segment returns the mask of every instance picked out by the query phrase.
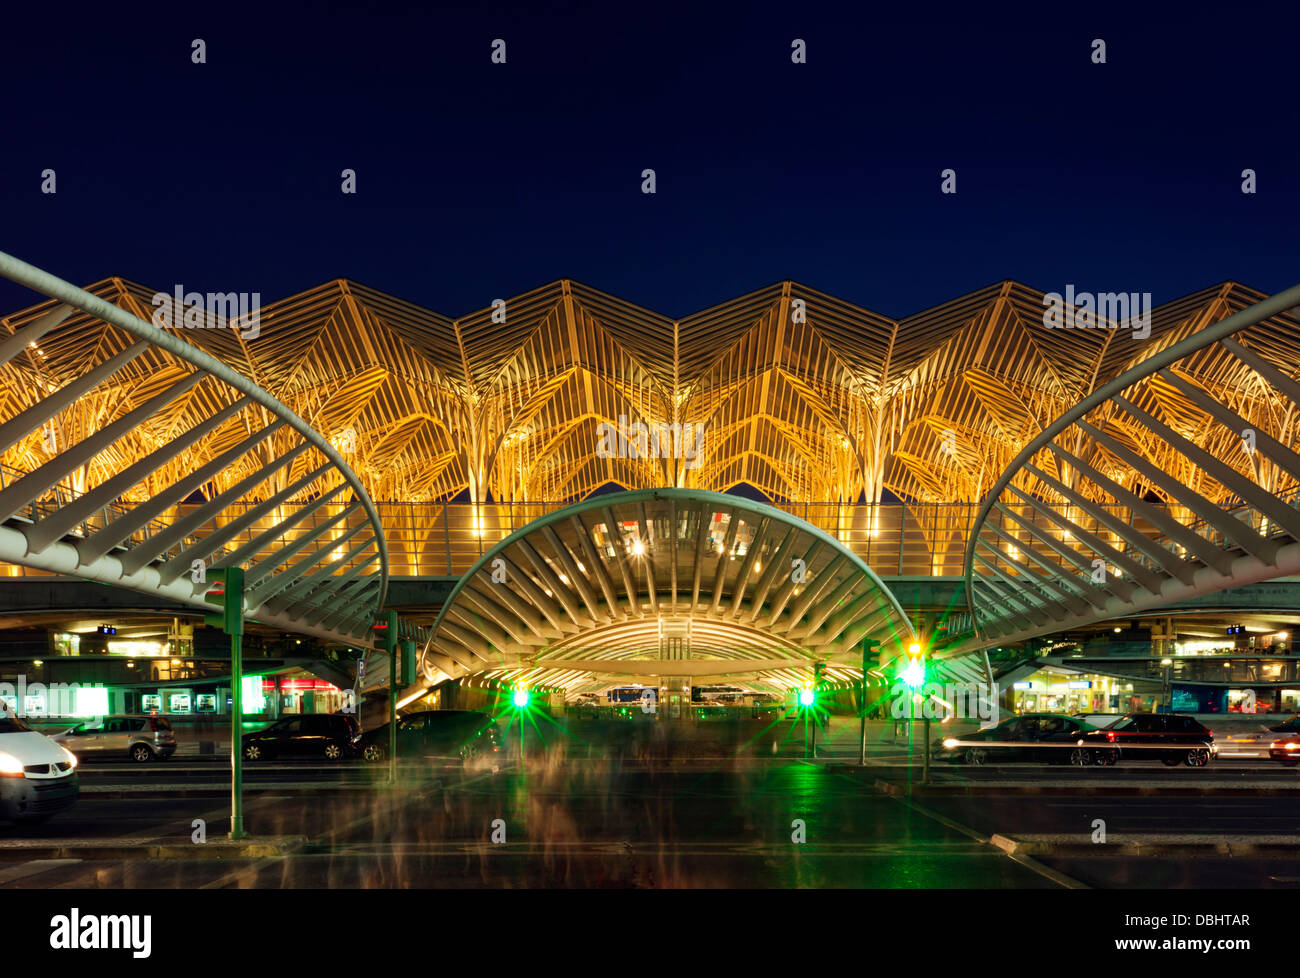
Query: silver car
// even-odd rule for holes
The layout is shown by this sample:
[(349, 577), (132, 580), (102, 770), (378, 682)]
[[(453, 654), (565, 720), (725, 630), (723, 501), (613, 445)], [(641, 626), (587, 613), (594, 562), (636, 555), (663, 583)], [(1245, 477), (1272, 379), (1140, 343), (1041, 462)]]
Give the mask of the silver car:
[(20, 823), (34, 823), (42, 821), (74, 804), (79, 794), (78, 778), (75, 771), (77, 760), (70, 752), (52, 743), (52, 739), (32, 730), (23, 720), (8, 714), (0, 702), (0, 817)]
[(74, 753), (79, 759), (125, 757), (140, 762), (168, 758), (175, 752), (177, 744), (170, 722), (166, 718), (150, 715), (109, 716), (84, 722), (51, 738), (57, 743)]

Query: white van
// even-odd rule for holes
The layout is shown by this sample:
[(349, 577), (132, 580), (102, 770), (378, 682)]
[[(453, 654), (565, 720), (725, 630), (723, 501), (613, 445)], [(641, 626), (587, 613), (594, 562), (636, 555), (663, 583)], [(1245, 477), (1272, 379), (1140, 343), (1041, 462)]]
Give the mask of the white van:
[(78, 797), (79, 789), (75, 756), (42, 734), (31, 729), (19, 718), (7, 712), (0, 705), (0, 818), (22, 823), (41, 822), (74, 804)]

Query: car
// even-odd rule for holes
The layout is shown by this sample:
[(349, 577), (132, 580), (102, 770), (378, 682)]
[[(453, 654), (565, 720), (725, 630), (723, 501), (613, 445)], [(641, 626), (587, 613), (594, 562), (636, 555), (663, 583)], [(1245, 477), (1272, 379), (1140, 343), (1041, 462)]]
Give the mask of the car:
[(1204, 767), (1217, 753), (1213, 731), (1199, 723), (1194, 717), (1180, 714), (1126, 714), (1112, 725), (1085, 737), (1087, 747), (1093, 751), (1098, 763), (1111, 764), (1122, 758), (1142, 760), (1159, 760), (1167, 766), (1183, 764), (1192, 767)]
[(1296, 735), (1300, 735), (1300, 715), (1294, 715), (1278, 724), (1267, 728), (1272, 732)]
[(354, 716), (341, 713), (329, 714), (307, 714), (284, 717), (260, 731), (243, 735), (241, 742), (242, 757), (247, 761), (256, 762), (279, 758), (321, 758), (334, 761), (356, 756), (359, 751), (360, 728)]
[[(498, 764), (503, 751), (501, 734), (495, 720), (488, 713), (465, 710), (434, 710), (409, 714), (397, 720), (397, 750), (399, 758), (430, 757), (459, 760), (469, 766), (484, 764)], [(367, 761), (378, 762), (387, 759), (390, 740), (390, 724), (384, 724), (366, 732), (360, 739), (360, 752)]]
[(79, 788), (76, 756), (45, 735), (33, 730), (21, 719), (0, 709), (0, 817), (19, 824), (41, 822), (72, 806), (78, 798)]
[(120, 715), (88, 720), (52, 737), (55, 742), (68, 749), (83, 760), (92, 757), (128, 757), (137, 762), (169, 758), (176, 752), (177, 743), (171, 723), (166, 718), (150, 715)]
[(1268, 754), (1270, 759), (1278, 761), (1286, 766), (1295, 766), (1300, 763), (1300, 736), (1289, 736), (1274, 740), (1270, 744)]
[(1111, 726), (1122, 718), (1124, 714), (1099, 714), (1095, 713), (1091, 714), (1077, 713), (1074, 717), (1098, 729), (1105, 729)]
[(1031, 761), (1043, 763), (1066, 763), (1082, 766), (1095, 762), (1092, 751), (1082, 748), (1082, 741), (1089, 734), (1097, 732), (1095, 727), (1079, 718), (1058, 714), (1027, 714), (1009, 718), (995, 725), (958, 737), (950, 736), (936, 740), (932, 746), (932, 757), (938, 760), (976, 765), (999, 761)]

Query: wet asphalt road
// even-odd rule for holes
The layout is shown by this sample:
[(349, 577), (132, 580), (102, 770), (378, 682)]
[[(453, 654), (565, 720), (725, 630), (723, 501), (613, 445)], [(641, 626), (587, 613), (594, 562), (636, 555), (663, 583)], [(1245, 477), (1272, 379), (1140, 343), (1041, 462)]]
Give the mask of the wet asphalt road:
[[(42, 826), (0, 827), (0, 885), (24, 887), (611, 887), (830, 887), (915, 888), (1056, 887), (1051, 869), (1093, 887), (1300, 887), (1300, 860), (1285, 852), (1265, 858), (1207, 850), (1194, 858), (1133, 858), (1102, 846), (1016, 861), (982, 838), (1058, 832), (1084, 843), (1096, 817), (1116, 836), (1177, 833), (1204, 838), (1300, 835), (1295, 795), (1161, 795), (1159, 791), (1206, 782), (1202, 772), (1161, 769), (1124, 772), (1123, 785), (1144, 783), (1157, 793), (1139, 796), (1104, 787), (1116, 773), (1032, 768), (940, 772), (948, 783), (968, 776), (980, 793), (918, 793), (914, 803), (875, 790), (880, 776), (906, 783), (897, 768), (847, 769), (792, 760), (744, 761), (633, 764), (551, 760), (486, 774), (467, 774), (452, 767), (404, 766), (398, 790), (383, 790), (377, 770), (360, 765), (287, 764), (263, 769), (265, 788), (246, 798), (246, 826), (255, 836), (297, 840), (289, 854), (268, 858), (212, 858), (215, 848), (191, 841), (199, 818), (209, 839), (220, 840), (227, 831), (227, 802), (219, 792), (196, 798), (144, 791), (128, 798), (86, 792), (75, 807)], [(220, 765), (159, 766), (143, 773), (126, 766), (86, 774), (86, 782), (197, 783), (216, 790), (224, 773)], [(166, 858), (101, 858), (83, 852), (62, 860), (20, 847), (116, 838), (127, 845), (172, 844)], [(311, 780), (348, 789), (291, 794), (289, 786)], [(1064, 777), (1071, 783), (1027, 795), (1019, 791)]]
[[(292, 855), (261, 860), (195, 858), (47, 861), (11, 882), (32, 887), (556, 887), (1033, 887), (1053, 885), (1049, 880), (961, 833), (823, 767), (800, 763), (769, 762), (720, 768), (617, 770), (562, 765), (462, 778), (440, 786), (326, 799), (261, 797), (249, 801), (246, 827), (257, 835), (302, 835), (308, 842)], [(104, 838), (129, 832), (142, 841), (160, 839), (187, 846), (193, 818), (205, 818), (207, 832), (215, 838), (227, 830), (219, 802), (208, 799), (88, 799), (45, 825), (9, 831), (8, 838)], [(11, 855), (0, 866), (0, 881), (24, 864)]]

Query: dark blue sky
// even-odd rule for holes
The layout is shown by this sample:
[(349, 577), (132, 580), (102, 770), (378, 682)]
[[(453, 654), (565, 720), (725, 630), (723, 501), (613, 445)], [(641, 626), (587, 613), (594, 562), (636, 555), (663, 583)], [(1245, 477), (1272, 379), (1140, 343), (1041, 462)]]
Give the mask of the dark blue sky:
[[(465, 6), (266, 4), (251, 7), (201, 3), (10, 9), (0, 39), (0, 248), (81, 285), (116, 273), (159, 288), (260, 291), (265, 302), (342, 275), (454, 316), (565, 276), (677, 316), (787, 277), (891, 315), (908, 314), (1006, 277), (1041, 288), (1150, 291), (1157, 303), (1230, 278), (1272, 292), (1300, 281), (1300, 165), (1295, 30), (1281, 6), (1142, 14), (1121, 6), (1037, 4), (1016, 12), (910, 4), (890, 13), (865, 4), (540, 4), (521, 10)], [(3, 282), (0, 312), (30, 304), (32, 294)], [(338, 192), (344, 166), (358, 171), (358, 195)], [(940, 195), (940, 170), (956, 169), (958, 194)], [(207, 40), (208, 64), (190, 64), (192, 38)], [(790, 63), (790, 41), (807, 40), (808, 65)], [(1260, 192), (1242, 195), (1240, 171), (1255, 168)], [(41, 195), (39, 173), (57, 170), (58, 194)], [(1108, 64), (1090, 63), (1092, 38), (1107, 40)], [(508, 64), (490, 64), (490, 42), (506, 39)], [(644, 167), (657, 170), (658, 194), (639, 192)]]

